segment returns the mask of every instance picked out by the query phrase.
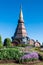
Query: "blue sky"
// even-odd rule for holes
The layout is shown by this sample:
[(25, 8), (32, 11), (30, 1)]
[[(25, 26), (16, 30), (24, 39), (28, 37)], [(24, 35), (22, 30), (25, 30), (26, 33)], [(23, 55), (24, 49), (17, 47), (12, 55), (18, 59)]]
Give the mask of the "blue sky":
[(43, 0), (0, 0), (0, 35), (1, 35), (3, 40), (7, 37), (11, 38), (12, 37), (14, 33), (18, 22), (20, 9), (20, 5), (22, 4), (22, 8), (24, 17), (24, 21), (27, 32), (28, 36), (33, 39), (36, 40), (40, 40), (38, 41), (42, 43), (43, 41)]

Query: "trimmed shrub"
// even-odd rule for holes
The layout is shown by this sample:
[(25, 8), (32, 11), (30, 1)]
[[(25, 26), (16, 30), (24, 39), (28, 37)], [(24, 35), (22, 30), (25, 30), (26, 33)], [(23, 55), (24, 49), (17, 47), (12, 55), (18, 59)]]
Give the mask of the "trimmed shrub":
[(11, 47), (11, 42), (10, 38), (6, 38), (4, 41), (4, 46), (9, 47)]
[(17, 46), (21, 47), (25, 47), (30, 45), (28, 44), (20, 44)]

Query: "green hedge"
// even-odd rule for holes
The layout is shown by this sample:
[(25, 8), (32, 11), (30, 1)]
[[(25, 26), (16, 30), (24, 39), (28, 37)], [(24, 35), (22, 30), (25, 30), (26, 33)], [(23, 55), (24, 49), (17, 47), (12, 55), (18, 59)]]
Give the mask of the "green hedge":
[(18, 48), (7, 48), (5, 49), (0, 49), (0, 60), (4, 60), (9, 59), (7, 60), (13, 59), (18, 60), (23, 54), (19, 52)]
[(17, 46), (21, 47), (25, 47), (30, 45), (28, 44), (20, 44)]

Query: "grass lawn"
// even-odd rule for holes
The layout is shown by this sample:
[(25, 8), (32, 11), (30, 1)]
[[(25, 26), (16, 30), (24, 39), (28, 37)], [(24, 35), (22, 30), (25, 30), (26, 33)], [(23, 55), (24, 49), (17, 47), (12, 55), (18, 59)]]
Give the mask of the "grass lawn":
[[(28, 65), (30, 64), (21, 64), (11, 63), (7, 63), (5, 64), (0, 64), (1, 65)], [(30, 65), (43, 65), (43, 62), (39, 62), (41, 63), (31, 64)]]

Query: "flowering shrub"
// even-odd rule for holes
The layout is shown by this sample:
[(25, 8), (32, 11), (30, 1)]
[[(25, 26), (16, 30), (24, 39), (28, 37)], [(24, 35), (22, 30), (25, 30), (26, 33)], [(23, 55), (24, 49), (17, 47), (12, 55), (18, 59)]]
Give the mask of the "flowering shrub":
[(37, 53), (35, 52), (31, 53), (25, 55), (20, 58), (20, 62), (24, 62), (31, 61), (37, 60), (39, 58)]

